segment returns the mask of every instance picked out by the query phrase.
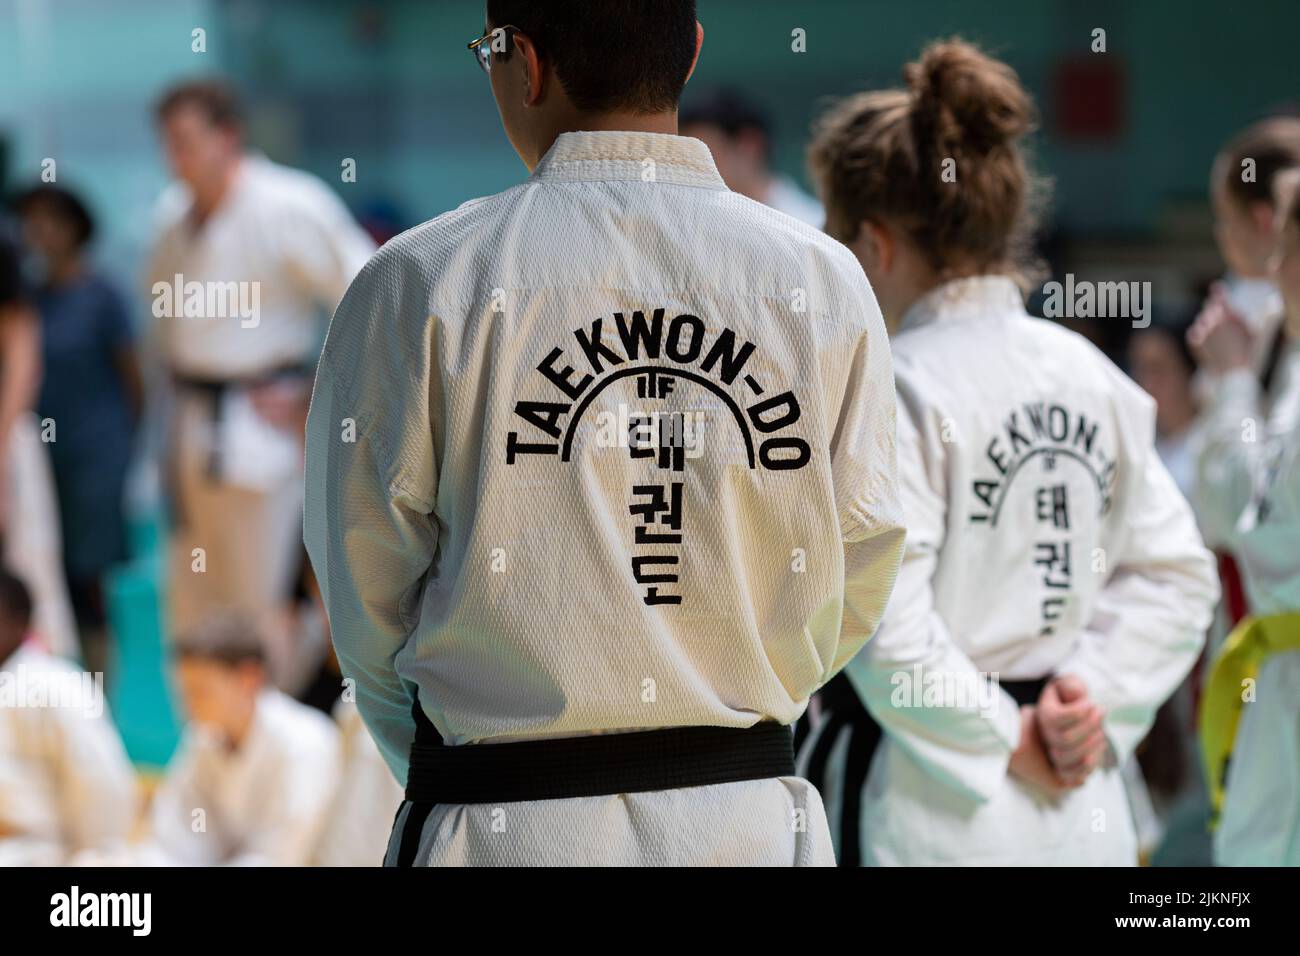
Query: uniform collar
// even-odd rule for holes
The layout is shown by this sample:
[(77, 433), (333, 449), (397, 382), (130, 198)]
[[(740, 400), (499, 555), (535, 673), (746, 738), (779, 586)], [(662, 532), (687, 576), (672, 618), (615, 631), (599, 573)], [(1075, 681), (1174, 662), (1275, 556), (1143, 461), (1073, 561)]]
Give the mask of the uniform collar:
[(612, 131), (578, 131), (562, 133), (535, 168), (531, 178), (540, 181), (642, 181), (671, 183), (723, 190), (727, 188), (718, 171), (708, 147), (698, 139), (662, 133)]
[(899, 327), (900, 331), (924, 325), (941, 318), (972, 318), (997, 313), (1024, 312), (1024, 302), (1020, 289), (1011, 278), (1001, 275), (984, 275), (950, 280), (927, 293), (911, 305), (905, 313)]

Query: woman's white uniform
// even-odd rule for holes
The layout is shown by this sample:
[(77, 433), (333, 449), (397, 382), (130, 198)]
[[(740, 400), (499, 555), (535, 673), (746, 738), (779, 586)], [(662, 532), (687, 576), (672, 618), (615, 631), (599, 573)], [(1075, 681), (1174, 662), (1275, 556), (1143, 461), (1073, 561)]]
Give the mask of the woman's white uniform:
[[(1257, 419), (1257, 390), (1248, 372), (1228, 376), (1206, 410), (1202, 470), (1219, 470), (1227, 487), (1249, 488), (1247, 501), (1232, 529), (1227, 542), (1238, 556), (1251, 614), (1258, 617), (1300, 611), (1300, 419), (1295, 388), (1270, 417), (1267, 433), (1251, 437), (1242, 428)], [(1300, 865), (1300, 651), (1285, 651), (1268, 656), (1259, 668), (1254, 699), (1243, 708), (1227, 776), (1226, 794), (1214, 841), (1215, 862), (1224, 865)]]
[[(1157, 709), (1196, 661), (1217, 595), (1214, 569), (1186, 503), (1154, 450), (1154, 403), (1083, 337), (1026, 313), (1017, 287), (1009, 278), (991, 276), (951, 281), (908, 309), (893, 345), (899, 401), (900, 482), (909, 537), (897, 584), (878, 634), (845, 670), (884, 732), (861, 794), (861, 860), (870, 865), (1123, 865), (1137, 862), (1136, 836), (1119, 769), (1145, 734)], [(1020, 742), (1019, 708), (1005, 690), (991, 690), (981, 675), (1026, 681), (1055, 674), (1078, 674), (1105, 712), (1110, 759), (1080, 787), (1054, 800), (1008, 775), (1009, 757)], [(826, 804), (836, 832), (845, 781), (847, 738), (830, 747)]]

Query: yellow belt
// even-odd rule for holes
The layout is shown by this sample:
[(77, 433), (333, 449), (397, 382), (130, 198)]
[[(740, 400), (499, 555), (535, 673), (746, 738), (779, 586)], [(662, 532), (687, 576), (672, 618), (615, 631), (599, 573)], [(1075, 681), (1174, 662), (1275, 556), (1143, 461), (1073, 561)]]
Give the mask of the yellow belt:
[(1246, 681), (1254, 681), (1264, 660), (1274, 653), (1300, 650), (1300, 611), (1268, 616), (1246, 618), (1229, 634), (1214, 660), (1200, 705), (1199, 733), (1215, 825), (1223, 805), (1228, 761), (1232, 753), (1244, 702)]

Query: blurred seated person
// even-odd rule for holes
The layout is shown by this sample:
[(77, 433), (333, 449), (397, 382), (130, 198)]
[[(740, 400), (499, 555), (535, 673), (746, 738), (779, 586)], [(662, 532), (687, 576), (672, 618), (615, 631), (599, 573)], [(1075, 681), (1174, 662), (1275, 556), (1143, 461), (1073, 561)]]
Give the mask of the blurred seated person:
[(123, 854), (137, 815), (136, 779), (118, 734), (104, 708), (102, 682), (40, 649), (31, 637), (32, 601), (26, 586), (10, 572), (0, 570), (0, 866), (58, 866), (66, 863), (109, 862)]
[(318, 711), (296, 702), (267, 683), (264, 641), (249, 615), (219, 611), (184, 634), (175, 644), (176, 683), (190, 722), (154, 801), (152, 862), (182, 865), (308, 865), (326, 820), (340, 778), (339, 734), (332, 722)]

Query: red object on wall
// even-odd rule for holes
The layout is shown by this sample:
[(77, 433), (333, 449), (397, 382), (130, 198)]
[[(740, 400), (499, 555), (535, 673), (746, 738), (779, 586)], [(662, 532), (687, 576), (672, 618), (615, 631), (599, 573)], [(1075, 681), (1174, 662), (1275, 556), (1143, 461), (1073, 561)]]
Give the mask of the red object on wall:
[(1057, 132), (1063, 139), (1102, 141), (1117, 139), (1123, 131), (1125, 120), (1125, 77), (1122, 65), (1113, 53), (1096, 53), (1068, 58), (1056, 67), (1053, 83)]

